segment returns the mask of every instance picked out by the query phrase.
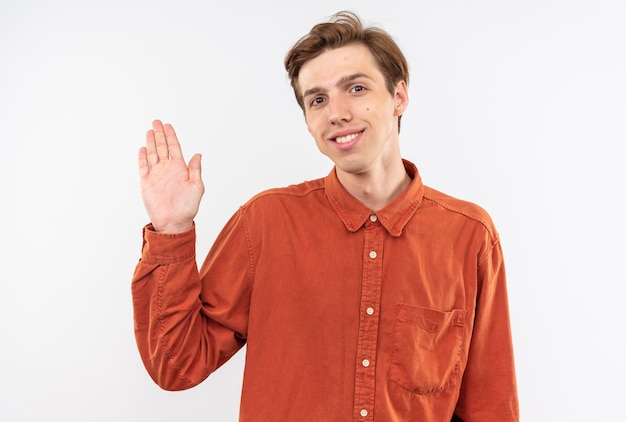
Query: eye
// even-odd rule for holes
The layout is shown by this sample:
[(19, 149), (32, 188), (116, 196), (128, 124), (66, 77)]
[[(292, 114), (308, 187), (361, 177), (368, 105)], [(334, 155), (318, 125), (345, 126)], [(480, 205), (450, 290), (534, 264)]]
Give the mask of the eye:
[(352, 87), (350, 91), (355, 93), (359, 92), (362, 92), (366, 90), (366, 88), (364, 86), (360, 85), (356, 85)]
[(323, 103), (324, 102), (324, 98), (320, 96), (313, 98), (310, 103), (310, 106), (313, 107), (317, 106)]

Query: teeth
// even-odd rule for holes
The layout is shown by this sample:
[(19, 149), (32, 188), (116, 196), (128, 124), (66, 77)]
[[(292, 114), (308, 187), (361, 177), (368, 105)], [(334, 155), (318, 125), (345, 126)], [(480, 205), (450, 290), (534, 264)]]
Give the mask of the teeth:
[(348, 142), (352, 140), (358, 136), (358, 133), (354, 133), (356, 134), (352, 134), (345, 136), (335, 138), (335, 141), (338, 143), (342, 144)]

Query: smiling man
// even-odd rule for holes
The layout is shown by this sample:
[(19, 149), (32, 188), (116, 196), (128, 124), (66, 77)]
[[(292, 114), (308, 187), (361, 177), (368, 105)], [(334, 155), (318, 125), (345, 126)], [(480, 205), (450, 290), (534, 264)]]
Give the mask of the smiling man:
[(200, 174), (200, 155), (194, 155), (186, 165), (172, 125), (155, 121), (138, 156), (143, 198), (151, 223), (144, 228), (144, 247), (132, 281), (137, 344), (147, 371), (162, 388), (180, 391), (198, 384), (247, 344), (240, 413), (240, 421), (518, 421), (518, 408), (504, 266), (498, 235), (487, 213), (476, 205), (447, 196), (424, 185), (414, 164), (401, 158), (399, 143), (401, 117), (408, 105), (408, 65), (390, 35), (377, 28), (363, 28), (357, 16), (344, 12), (317, 26), (295, 44), (284, 60), (297, 100), (303, 110), (307, 126), (320, 151), (331, 159), (335, 166), (325, 178), (260, 193), (241, 207), (223, 228), (199, 271), (196, 266), (194, 220), (204, 189)]
[(381, 209), (406, 189), (411, 180), (404, 167), (400, 154), (398, 138), (399, 132), (399, 118), (408, 105), (407, 81), (401, 79), (395, 82), (390, 93), (385, 79), (370, 50), (364, 44), (349, 44), (328, 51), (304, 63), (299, 72), (296, 90), (303, 92), (302, 101), (309, 131), (314, 138), (320, 151), (334, 161), (338, 179), (349, 192), (372, 210)]

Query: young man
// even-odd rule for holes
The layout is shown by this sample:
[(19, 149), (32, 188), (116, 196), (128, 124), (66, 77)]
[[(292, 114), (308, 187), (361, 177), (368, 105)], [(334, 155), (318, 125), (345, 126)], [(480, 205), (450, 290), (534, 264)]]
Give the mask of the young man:
[(220, 233), (199, 272), (196, 266), (194, 219), (204, 190), (200, 175), (200, 155), (194, 155), (186, 166), (173, 128), (156, 120), (139, 155), (142, 194), (151, 222), (144, 230), (144, 247), (132, 283), (136, 338), (141, 356), (150, 375), (163, 389), (180, 390), (197, 385), (247, 343), (247, 352), (240, 411), (241, 421), (518, 421), (518, 406), (503, 260), (498, 235), (487, 213), (477, 206), (448, 196), (423, 185), (415, 165), (401, 158), (399, 147), (400, 119), (408, 104), (408, 64), (388, 34), (377, 28), (363, 28), (355, 15), (339, 12), (330, 22), (317, 25), (290, 50), (284, 62), (309, 129), (320, 151), (336, 164), (326, 178), (260, 193), (240, 208)]

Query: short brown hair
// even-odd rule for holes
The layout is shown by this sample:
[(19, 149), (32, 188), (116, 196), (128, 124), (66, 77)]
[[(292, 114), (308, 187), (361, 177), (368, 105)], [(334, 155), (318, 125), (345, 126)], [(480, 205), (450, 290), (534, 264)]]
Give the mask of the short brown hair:
[(365, 45), (373, 55), (385, 79), (388, 90), (393, 96), (397, 82), (404, 80), (408, 86), (409, 76), (408, 64), (405, 57), (393, 38), (385, 31), (377, 27), (364, 27), (357, 15), (351, 12), (343, 11), (335, 14), (331, 17), (329, 22), (321, 23), (314, 26), (309, 33), (297, 41), (285, 57), (285, 67), (298, 103), (304, 111), (303, 97), (298, 82), (299, 73), (303, 65), (310, 60), (315, 58), (324, 52), (351, 44), (359, 43)]

